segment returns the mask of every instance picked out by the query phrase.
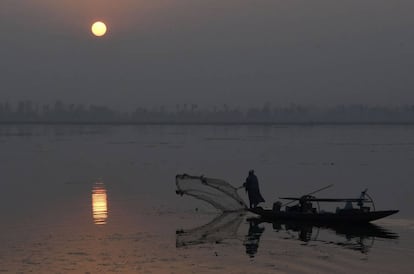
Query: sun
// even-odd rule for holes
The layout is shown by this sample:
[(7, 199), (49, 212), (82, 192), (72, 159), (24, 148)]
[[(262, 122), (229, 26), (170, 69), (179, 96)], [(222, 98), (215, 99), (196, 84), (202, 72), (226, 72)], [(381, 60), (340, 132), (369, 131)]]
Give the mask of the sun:
[(92, 32), (95, 36), (100, 37), (105, 35), (107, 31), (107, 28), (105, 23), (100, 21), (96, 21), (98, 22), (93, 23), (91, 29)]

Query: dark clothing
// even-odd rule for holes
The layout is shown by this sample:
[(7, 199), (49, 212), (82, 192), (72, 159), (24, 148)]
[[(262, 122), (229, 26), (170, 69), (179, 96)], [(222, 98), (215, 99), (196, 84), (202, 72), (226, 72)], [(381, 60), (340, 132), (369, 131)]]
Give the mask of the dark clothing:
[(265, 201), (260, 192), (259, 185), (257, 177), (253, 174), (249, 174), (249, 175), (246, 179), (244, 186), (248, 195), (250, 203), (250, 208), (254, 208), (255, 207), (260, 203)]

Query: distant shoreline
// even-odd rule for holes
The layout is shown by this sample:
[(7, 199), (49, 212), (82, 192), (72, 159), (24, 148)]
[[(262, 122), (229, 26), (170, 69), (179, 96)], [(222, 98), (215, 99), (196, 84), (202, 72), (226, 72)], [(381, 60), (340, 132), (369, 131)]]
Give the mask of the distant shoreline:
[(61, 122), (57, 121), (1, 121), (0, 126), (9, 125), (75, 125), (86, 125), (97, 125), (120, 126), (149, 125), (160, 126), (169, 126), (167, 125), (176, 126), (182, 125), (195, 126), (360, 126), (377, 126), (381, 125), (398, 126), (414, 126), (414, 122), (108, 122), (104, 121), (100, 122), (92, 122), (64, 121)]
[(0, 125), (20, 124), (43, 125), (164, 125), (246, 125), (278, 126), (297, 125), (303, 126), (334, 125), (414, 125), (414, 105), (407, 105), (395, 107), (388, 106), (346, 105), (341, 105), (330, 107), (315, 107), (295, 104), (285, 107), (272, 107), (269, 102), (260, 107), (250, 107), (246, 108), (232, 107), (226, 104), (209, 108), (200, 107), (196, 104), (187, 104), (177, 105), (175, 110), (165, 106), (147, 108), (139, 107), (132, 111), (118, 111), (107, 106), (66, 104), (58, 100), (54, 105), (46, 104), (42, 105), (30, 101), (20, 101), (16, 104), (0, 103)]

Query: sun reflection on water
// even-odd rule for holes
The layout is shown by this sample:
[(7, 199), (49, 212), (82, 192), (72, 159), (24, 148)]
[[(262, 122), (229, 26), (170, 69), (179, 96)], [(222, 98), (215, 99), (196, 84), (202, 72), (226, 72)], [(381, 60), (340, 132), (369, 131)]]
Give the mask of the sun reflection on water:
[(107, 193), (106, 190), (105, 186), (102, 182), (98, 182), (93, 186), (92, 193), (92, 205), (93, 219), (95, 224), (99, 225), (103, 225), (107, 223), (108, 213)]

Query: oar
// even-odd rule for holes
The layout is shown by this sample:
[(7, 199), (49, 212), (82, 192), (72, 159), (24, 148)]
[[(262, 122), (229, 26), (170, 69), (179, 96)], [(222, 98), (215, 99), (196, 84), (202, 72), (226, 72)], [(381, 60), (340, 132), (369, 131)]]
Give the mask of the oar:
[(321, 191), (329, 188), (333, 186), (335, 184), (331, 184), (329, 185), (324, 187), (308, 194), (306, 195), (311, 195)]
[[(324, 187), (309, 193), (305, 195), (302, 196), (306, 196), (314, 194), (321, 191), (329, 188), (333, 186), (335, 184), (331, 184), (329, 185)], [(290, 204), (294, 202), (297, 202), (295, 201), (292, 201), (288, 202), (284, 204), (281, 205), (284, 206), (285, 206)]]

